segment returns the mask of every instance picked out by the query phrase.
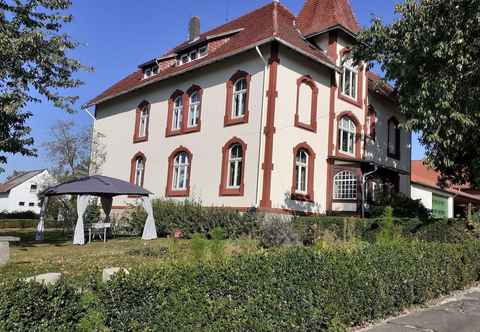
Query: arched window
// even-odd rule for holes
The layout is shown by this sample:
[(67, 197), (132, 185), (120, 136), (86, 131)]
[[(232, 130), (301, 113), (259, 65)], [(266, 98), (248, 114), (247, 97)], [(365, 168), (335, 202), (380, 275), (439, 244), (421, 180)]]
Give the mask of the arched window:
[(244, 123), (248, 123), (249, 109), (249, 90), (251, 75), (243, 71), (237, 71), (227, 82), (227, 89), (226, 108), (224, 121), (224, 125), (226, 126)]
[(187, 184), (189, 175), (189, 160), (188, 156), (186, 152), (181, 152), (176, 155), (174, 160), (173, 171), (173, 177), (172, 190), (178, 191), (180, 190), (184, 190), (187, 188)]
[(374, 141), (376, 140), (376, 129), (377, 115), (375, 110), (373, 106), (370, 105), (368, 109), (367, 123), (368, 133), (369, 138)]
[(314, 164), (316, 155), (307, 143), (302, 143), (293, 148), (294, 158), (293, 170), (292, 193), (292, 199), (298, 200), (309, 201), (314, 201)]
[(351, 171), (341, 171), (335, 175), (334, 180), (334, 200), (357, 200), (357, 179)]
[(222, 150), (222, 168), (221, 173), (220, 196), (242, 196), (244, 193), (244, 179), (245, 161), (247, 145), (239, 138), (234, 138), (225, 144)]
[(296, 182), (295, 186), (296, 188), (295, 193), (306, 194), (307, 192), (307, 183), (308, 161), (308, 153), (304, 149), (300, 149), (296, 156), (296, 170), (295, 168), (296, 176)]
[(297, 110), (295, 116), (295, 126), (315, 132), (317, 128), (317, 119), (318, 89), (316, 84), (310, 76), (306, 75), (307, 76), (303, 76), (297, 80)]
[(182, 96), (177, 96), (174, 100), (173, 112), (172, 129), (173, 130), (180, 130), (182, 126), (183, 108), (183, 100)]
[(355, 122), (350, 118), (345, 116), (340, 119), (340, 121), (338, 125), (339, 129), (338, 130), (339, 150), (344, 153), (350, 154), (351, 155), (355, 155), (356, 131), (357, 130)]
[(233, 104), (233, 111), (232, 118), (235, 119), (245, 116), (246, 111), (247, 83), (246, 78), (240, 78), (234, 83)]
[(240, 188), (242, 182), (243, 156), (243, 150), (241, 144), (235, 144), (230, 147), (229, 152), (229, 169), (228, 173), (229, 175), (228, 184), (228, 188), (233, 188), (237, 189)]
[(144, 101), (138, 105), (136, 112), (135, 121), (134, 139), (134, 143), (144, 142), (148, 140), (149, 125), (150, 105), (147, 101)]
[(191, 128), (197, 127), (199, 123), (200, 114), (201, 106), (201, 97), (199, 91), (195, 91), (190, 95), (189, 106), (188, 123), (188, 127)]
[(170, 155), (169, 160), (166, 194), (167, 197), (182, 197), (189, 196), (190, 192), (190, 179), (191, 175), (192, 155), (190, 151), (184, 147), (179, 147)]
[(355, 100), (357, 99), (358, 71), (357, 67), (355, 67), (354, 62), (350, 57), (346, 56), (342, 62), (343, 68), (341, 83), (341, 93), (345, 96), (349, 97)]
[(391, 118), (388, 122), (388, 156), (395, 159), (400, 159), (400, 144), (401, 134), (398, 120), (394, 118)]
[(140, 152), (139, 152), (132, 158), (131, 163), (130, 182), (138, 186), (143, 187), (145, 174), (146, 158), (144, 154)]

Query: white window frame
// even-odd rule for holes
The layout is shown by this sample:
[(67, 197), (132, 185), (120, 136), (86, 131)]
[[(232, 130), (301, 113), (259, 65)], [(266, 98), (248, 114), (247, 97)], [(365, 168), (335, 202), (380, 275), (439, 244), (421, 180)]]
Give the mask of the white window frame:
[(147, 132), (148, 121), (149, 113), (148, 106), (144, 106), (142, 110), (141, 111), (140, 116), (139, 133), (139, 137), (145, 137)]
[[(356, 125), (354, 121), (346, 116), (341, 118), (339, 124), (338, 123), (339, 128), (338, 132), (339, 136), (339, 151), (354, 156), (356, 152)], [(344, 142), (345, 138), (344, 133), (348, 134), (347, 135), (347, 151), (344, 150)]]
[(173, 107), (172, 126), (172, 130), (180, 130), (182, 127), (183, 107), (183, 96), (178, 96), (174, 99), (173, 103)]
[[(308, 168), (310, 160), (309, 159), (309, 155), (307, 151), (303, 149), (300, 149), (295, 157), (296, 159), (296, 186), (295, 193), (304, 194), (304, 195), (308, 193)], [(302, 188), (302, 177), (304, 177), (303, 182), (304, 188)], [(303, 155), (305, 156), (305, 161), (301, 160)]]
[(143, 184), (142, 185), (142, 180), (144, 176), (145, 168), (145, 164), (143, 158), (140, 157), (136, 159), (135, 170), (135, 179), (134, 184), (141, 187)]
[(333, 179), (334, 187), (333, 200), (349, 200), (353, 201), (357, 200), (358, 195), (357, 180), (353, 172), (345, 170), (346, 171), (341, 171), (336, 174)]
[[(243, 77), (238, 79), (234, 82), (233, 88), (232, 109), (232, 119), (236, 119), (244, 117), (246, 113), (247, 107), (246, 103), (247, 101), (248, 85), (247, 78)], [(242, 81), (244, 81), (245, 85), (246, 86), (242, 89), (237, 90), (237, 84)], [(237, 107), (237, 101), (239, 104), (241, 103), (242, 108), (238, 107), (238, 110)], [(239, 110), (239, 112), (236, 111)], [(237, 100), (238, 97), (238, 102)]]
[(207, 45), (200, 47), (198, 50), (199, 58), (202, 58), (208, 55), (208, 46)]
[[(244, 153), (243, 148), (241, 144), (235, 143), (229, 148), (228, 153), (228, 177), (227, 188), (232, 189), (239, 189), (241, 186), (243, 174), (243, 159)], [(234, 149), (238, 149), (239, 154), (233, 155)], [(233, 173), (233, 178), (231, 177)]]
[(174, 157), (173, 172), (172, 190), (179, 191), (186, 190), (188, 186), (189, 170), (189, 155), (185, 152), (180, 152)]
[[(188, 120), (188, 128), (194, 128), (198, 126), (201, 107), (201, 101), (202, 103), (201, 97), (198, 91), (195, 91), (191, 94), (190, 99), (189, 109)], [(195, 101), (194, 102), (194, 97), (195, 97), (199, 98)]]
[[(341, 91), (342, 95), (343, 95), (356, 101), (358, 94), (358, 68), (354, 67), (352, 59), (346, 59), (343, 63), (342, 83), (342, 87)], [(347, 85), (347, 76), (349, 80)]]

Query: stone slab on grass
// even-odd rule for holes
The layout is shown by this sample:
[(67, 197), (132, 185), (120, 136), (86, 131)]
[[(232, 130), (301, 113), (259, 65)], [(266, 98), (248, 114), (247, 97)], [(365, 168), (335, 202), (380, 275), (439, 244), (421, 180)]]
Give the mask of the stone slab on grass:
[(116, 267), (112, 267), (114, 268), (106, 268), (103, 270), (102, 279), (103, 282), (107, 282), (111, 280), (115, 275), (121, 271), (126, 274), (129, 274), (129, 272), (127, 269)]
[(61, 279), (62, 275), (61, 273), (45, 273), (47, 274), (42, 274), (32, 277), (24, 279), (28, 282), (35, 282), (40, 283), (46, 285), (53, 285), (57, 283)]
[(10, 255), (9, 242), (0, 242), (0, 266), (7, 264), (9, 260)]

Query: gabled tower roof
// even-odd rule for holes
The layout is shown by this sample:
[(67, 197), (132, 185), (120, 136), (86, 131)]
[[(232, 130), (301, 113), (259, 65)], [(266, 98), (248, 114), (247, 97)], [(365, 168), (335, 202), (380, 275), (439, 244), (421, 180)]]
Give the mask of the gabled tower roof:
[(304, 35), (306, 36), (321, 32), (332, 27), (339, 25), (354, 33), (358, 33), (360, 31), (360, 27), (355, 17), (349, 0), (305, 0), (305, 4), (297, 18), (299, 28)]

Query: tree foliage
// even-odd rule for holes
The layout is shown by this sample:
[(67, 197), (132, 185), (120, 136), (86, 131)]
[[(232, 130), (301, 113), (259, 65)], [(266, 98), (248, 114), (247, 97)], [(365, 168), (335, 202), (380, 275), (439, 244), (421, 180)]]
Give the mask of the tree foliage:
[(30, 129), (25, 122), (32, 114), (23, 110), (30, 103), (39, 103), (44, 97), (56, 107), (69, 112), (74, 112), (74, 104), (79, 97), (63, 95), (64, 89), (75, 88), (81, 85), (81, 81), (73, 77), (77, 71), (88, 68), (81, 65), (79, 61), (69, 57), (68, 53), (77, 47), (78, 43), (74, 41), (66, 34), (62, 32), (62, 28), (72, 20), (72, 16), (64, 13), (71, 5), (71, 0), (0, 0), (0, 164), (6, 163), (6, 153), (19, 153), (29, 156), (36, 155), (36, 150), (32, 148), (33, 140), (30, 136)]
[(470, 183), (480, 188), (480, 136), (478, 131), (480, 119), (480, 0), (406, 0), (395, 7), (396, 19), (392, 24), (385, 24), (378, 18), (373, 19), (371, 26), (359, 34), (359, 44), (355, 49), (354, 53), (357, 60), (378, 63), (385, 74), (385, 80), (394, 82), (399, 98), (401, 111), (407, 117), (406, 128), (421, 133), (421, 142), (426, 148), (427, 160), (429, 164), (443, 173), (444, 179), (457, 183)]

